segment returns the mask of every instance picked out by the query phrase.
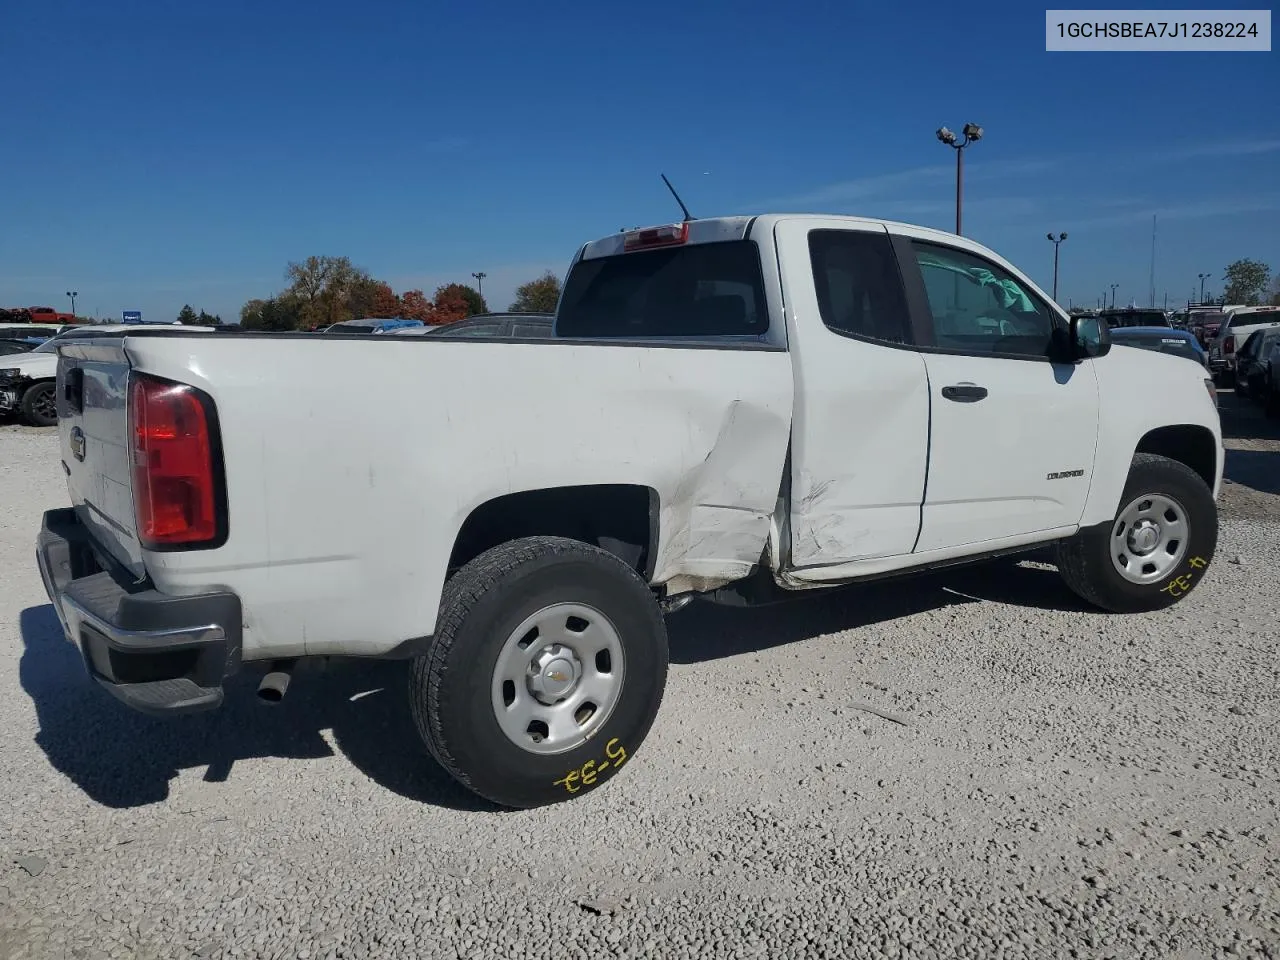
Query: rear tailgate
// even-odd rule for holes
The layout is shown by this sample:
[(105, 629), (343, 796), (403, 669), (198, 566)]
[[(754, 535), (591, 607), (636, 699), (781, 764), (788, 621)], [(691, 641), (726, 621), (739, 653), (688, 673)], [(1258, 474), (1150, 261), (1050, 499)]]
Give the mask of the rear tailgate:
[(139, 578), (145, 574), (141, 546), (138, 539), (131, 489), (131, 448), (129, 434), (127, 393), (130, 366), (124, 351), (124, 338), (105, 335), (100, 339), (79, 339), (60, 346), (57, 379), (61, 457), (68, 480), (68, 492), (80, 521), (87, 527), (96, 543)]

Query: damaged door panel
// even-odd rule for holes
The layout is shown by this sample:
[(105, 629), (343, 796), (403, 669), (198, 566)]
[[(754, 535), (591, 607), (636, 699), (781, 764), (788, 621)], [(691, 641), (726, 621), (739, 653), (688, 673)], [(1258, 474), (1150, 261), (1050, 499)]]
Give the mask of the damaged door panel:
[(907, 307), (889, 236), (883, 225), (816, 218), (782, 219), (775, 228), (785, 286), (790, 296), (788, 337), (795, 369), (796, 393), (791, 465), (790, 568), (825, 567), (855, 560), (910, 554), (919, 531), (927, 468), (930, 403), (927, 372), (921, 355), (910, 347), (911, 332)]

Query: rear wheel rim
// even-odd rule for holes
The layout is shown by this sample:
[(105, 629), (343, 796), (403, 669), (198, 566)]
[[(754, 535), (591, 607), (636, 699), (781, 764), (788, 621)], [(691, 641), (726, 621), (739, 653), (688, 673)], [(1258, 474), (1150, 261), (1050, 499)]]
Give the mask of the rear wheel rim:
[(36, 415), (44, 419), (56, 419), (57, 413), (55, 395), (53, 389), (45, 389), (36, 395), (32, 407)]
[(1132, 500), (1120, 513), (1113, 527), (1110, 554), (1114, 569), (1127, 581), (1141, 586), (1162, 580), (1174, 571), (1186, 555), (1191, 528), (1187, 512), (1180, 502), (1166, 494), (1146, 494)]
[(557, 603), (531, 614), (508, 636), (498, 655), (492, 678), (491, 701), (499, 727), (512, 743), (529, 753), (544, 755), (563, 753), (576, 748), (600, 730), (616, 707), (622, 691), (625, 663), (619, 631), (602, 611), (582, 603)]

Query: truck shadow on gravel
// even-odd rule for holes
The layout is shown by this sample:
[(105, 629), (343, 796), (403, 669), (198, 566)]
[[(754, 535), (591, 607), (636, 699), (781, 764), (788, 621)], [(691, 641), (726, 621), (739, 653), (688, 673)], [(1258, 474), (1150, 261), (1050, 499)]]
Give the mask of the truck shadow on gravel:
[(723, 607), (696, 602), (668, 619), (672, 662), (694, 663), (765, 650), (845, 630), (864, 628), (924, 612), (959, 605), (986, 602), (1041, 609), (1077, 612), (1093, 611), (1067, 588), (1055, 569), (1022, 563), (1052, 564), (1050, 551), (1040, 551), (902, 579), (852, 585), (797, 597), (774, 605), (750, 608)]
[[(460, 787), (429, 755), (416, 734), (408, 707), (406, 663), (356, 660), (334, 661), (328, 669), (304, 661), (296, 671), (288, 693), (278, 707), (263, 707), (254, 694), (258, 675), (248, 672), (228, 682), (225, 705), (213, 712), (173, 718), (151, 718), (125, 708), (88, 677), (78, 651), (64, 639), (54, 609), (48, 604), (23, 610), (19, 623), (25, 647), (19, 668), (20, 682), (35, 706), (40, 727), (35, 739), (53, 766), (95, 801), (111, 808), (132, 808), (166, 801), (171, 780), (184, 770), (205, 767), (205, 782), (231, 781), (237, 761), (258, 758), (309, 760), (331, 757), (334, 753), (322, 731), (331, 731), (332, 741), (354, 768), (385, 788), (413, 800), (459, 810), (493, 812), (501, 810)], [(1065, 610), (1084, 610), (1053, 571), (1018, 565), (1022, 556), (966, 569), (838, 589), (765, 608), (737, 609), (698, 603), (669, 618), (673, 662), (694, 663), (762, 650), (957, 604), (989, 602)]]
[(162, 802), (169, 796), (169, 783), (181, 770), (206, 767), (205, 782), (233, 780), (235, 762), (251, 758), (322, 759), (335, 753), (320, 731), (332, 731), (332, 742), (356, 769), (382, 786), (412, 800), (467, 811), (499, 811), (457, 784), (430, 756), (416, 734), (408, 707), (406, 663), (346, 660), (326, 670), (304, 662), (296, 671), (287, 696), (277, 707), (263, 707), (254, 694), (259, 676), (249, 671), (228, 683), (224, 706), (213, 712), (173, 718), (152, 718), (127, 709), (88, 677), (78, 651), (65, 640), (52, 605), (24, 609), (19, 620), (25, 649), (19, 666), (20, 682), (35, 706), (40, 727), (35, 739), (53, 766), (95, 801), (111, 808), (131, 808)]

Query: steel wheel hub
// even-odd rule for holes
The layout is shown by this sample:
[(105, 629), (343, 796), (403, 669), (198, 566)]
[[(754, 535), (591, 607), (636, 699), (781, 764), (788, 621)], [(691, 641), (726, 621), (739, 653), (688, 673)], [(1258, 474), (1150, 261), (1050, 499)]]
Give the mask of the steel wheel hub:
[(529, 615), (505, 640), (494, 665), (491, 692), (495, 720), (510, 741), (526, 751), (538, 754), (555, 754), (574, 749), (599, 730), (608, 719), (621, 697), (625, 664), (621, 639), (616, 627), (599, 609), (583, 604), (559, 602)]
[(531, 694), (545, 705), (554, 705), (571, 695), (582, 675), (582, 665), (569, 647), (556, 643), (542, 648), (530, 662), (527, 685)]
[(1166, 494), (1147, 494), (1132, 501), (1120, 512), (1113, 529), (1111, 558), (1116, 571), (1128, 581), (1137, 584), (1153, 583), (1163, 579), (1174, 571), (1186, 555), (1190, 528), (1186, 511), (1178, 501)]
[(1130, 552), (1139, 555), (1145, 555), (1151, 553), (1160, 542), (1160, 527), (1149, 519), (1143, 518), (1138, 521), (1129, 531), (1127, 536)]

